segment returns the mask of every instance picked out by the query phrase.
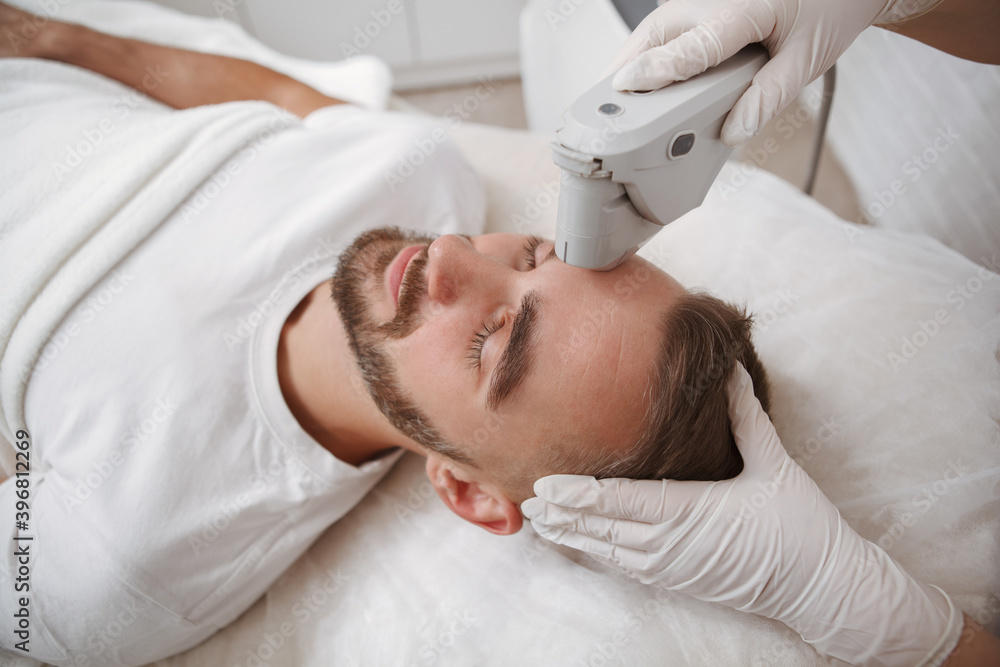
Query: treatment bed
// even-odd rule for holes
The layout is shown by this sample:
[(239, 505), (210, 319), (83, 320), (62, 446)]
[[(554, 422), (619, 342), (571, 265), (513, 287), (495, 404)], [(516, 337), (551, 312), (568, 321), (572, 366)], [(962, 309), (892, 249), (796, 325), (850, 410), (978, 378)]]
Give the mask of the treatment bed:
[[(847, 223), (781, 180), (758, 169), (751, 175), (730, 165), (722, 172), (704, 206), (670, 225), (640, 252), (684, 284), (748, 306), (756, 318), (755, 340), (772, 382), (772, 419), (790, 455), (812, 476), (855, 530), (887, 551), (919, 580), (941, 586), (966, 613), (995, 633), (1000, 632), (1000, 277), (1000, 249), (980, 241), (975, 262), (923, 232)], [(828, 664), (786, 626), (767, 619), (642, 585), (576, 552), (551, 545), (527, 527), (514, 536), (497, 537), (457, 518), (439, 501), (425, 476), (421, 457), (407, 453), (361, 504), (331, 528), (242, 616), (194, 649), (156, 664), (166, 667), (245, 667), (493, 665), (706, 665), (799, 666)], [(104, 0), (76, 0), (61, 6), (57, 16), (113, 33), (256, 60), (332, 94), (377, 109), (391, 104), (389, 70), (369, 57), (338, 64), (311, 63), (282, 56), (264, 47), (231, 23), (188, 16), (150, 4)], [(558, 176), (544, 136), (465, 123), (447, 128), (486, 185), (489, 231), (553, 234)], [(32, 664), (29, 660), (0, 657), (0, 664)]]

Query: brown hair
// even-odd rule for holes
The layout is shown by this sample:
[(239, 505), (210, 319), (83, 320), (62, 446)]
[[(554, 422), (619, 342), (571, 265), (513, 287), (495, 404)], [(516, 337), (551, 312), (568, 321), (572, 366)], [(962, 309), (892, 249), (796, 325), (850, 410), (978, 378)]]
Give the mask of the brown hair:
[(752, 379), (755, 393), (765, 411), (769, 409), (769, 389), (766, 374), (751, 341), (752, 318), (744, 311), (707, 294), (687, 292), (662, 316), (659, 325), (662, 341), (651, 383), (644, 433), (636, 443), (624, 453), (618, 451), (611, 462), (597, 463), (595, 468), (582, 473), (600, 478), (625, 477), (636, 479), (719, 480), (733, 477), (742, 471), (743, 463), (730, 430), (726, 386), (737, 362), (742, 363)]

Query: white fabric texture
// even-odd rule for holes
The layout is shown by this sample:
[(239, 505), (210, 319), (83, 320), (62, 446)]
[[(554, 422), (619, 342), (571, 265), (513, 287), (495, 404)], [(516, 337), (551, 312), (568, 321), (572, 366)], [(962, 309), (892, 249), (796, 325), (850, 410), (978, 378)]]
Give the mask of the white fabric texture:
[[(275, 369), (280, 326), (303, 294), (329, 279), (336, 256), (348, 241), (366, 228), (398, 223), (432, 232), (478, 233), (482, 229), (483, 199), (475, 175), (451, 146), (441, 145), (404, 179), (387, 180), (418, 141), (436, 135), (427, 121), (345, 105), (318, 110), (302, 123), (266, 103), (238, 103), (178, 112), (133, 94), (129, 89), (82, 70), (42, 61), (9, 60), (1, 62), (5, 121), (2, 137), (8, 175), (22, 179), (6, 196), (3, 245), (5, 304), (19, 296), (35, 309), (39, 298), (23, 281), (29, 267), (40, 281), (72, 264), (82, 252), (94, 257), (87, 274), (56, 274), (79, 291), (79, 300), (61, 289), (51, 301), (57, 329), (36, 343), (42, 353), (29, 378), (24, 420), (32, 435), (32, 617), (31, 655), (58, 664), (137, 664), (193, 646), (241, 614), (325, 528), (346, 513), (396, 461), (398, 453), (356, 468), (334, 459), (302, 430), (283, 401)], [(15, 597), (2, 595), (2, 645), (10, 648)], [(0, 561), (0, 579), (11, 583), (17, 562), (7, 549)], [(15, 506), (12, 480), (0, 486), (3, 507)], [(12, 512), (4, 512), (0, 534), (16, 535)], [(127, 232), (101, 234), (120, 219)], [(92, 142), (93, 153), (79, 149), (80, 136)], [(328, 587), (339, 585), (335, 569), (328, 569)], [(70, 148), (81, 155), (78, 165), (65, 158)], [(68, 173), (52, 169), (56, 159), (69, 166)], [(77, 208), (93, 200), (96, 213)]]
[(881, 29), (869, 28), (855, 42), (838, 62), (838, 78), (827, 138), (856, 190), (861, 209), (858, 214), (880, 227), (928, 234), (980, 264), (1000, 249), (1000, 125), (996, 120), (1000, 99), (1000, 67), (962, 60), (916, 41)]
[[(340, 250), (364, 229), (406, 221), (408, 227), (434, 232), (481, 232), (484, 204), (474, 175), (455, 149), (443, 145), (401, 184), (384, 178), (398, 166), (396, 159), (431, 132), (429, 123), (396, 114), (366, 111), (347, 105), (320, 110), (301, 123), (237, 154), (79, 300), (49, 342), (31, 376), (26, 401), (26, 423), (33, 439), (33, 534), (37, 557), (32, 567), (33, 655), (56, 664), (139, 664), (192, 646), (239, 616), (323, 530), (353, 507), (398, 458), (398, 453), (356, 468), (336, 460), (303, 431), (285, 404), (277, 378), (277, 343), (283, 321), (305, 293), (328, 280)], [(14, 599), (4, 595), (0, 607), (4, 629), (0, 641), (9, 648)], [(105, 632), (124, 607), (131, 616), (123, 634)], [(13, 480), (1, 486), (4, 507), (13, 507)], [(6, 551), (0, 569), (12, 578), (16, 563)], [(5, 535), (16, 534), (9, 511), (0, 520)]]
[[(992, 490), (1000, 477), (997, 344), (1000, 339), (1000, 280), (926, 237), (858, 228), (838, 220), (782, 182), (761, 173), (730, 198), (676, 222), (642, 253), (663, 264), (687, 285), (707, 287), (733, 301), (745, 301), (758, 315), (760, 351), (773, 379), (775, 422), (786, 446), (864, 536), (883, 546), (918, 579), (944, 587), (964, 610), (996, 631), (997, 501)], [(356, 510), (332, 528), (225, 638), (218, 638), (171, 664), (252, 664), (252, 656), (268, 655), (272, 665), (320, 664), (329, 655), (346, 665), (537, 664), (821, 665), (825, 663), (784, 626), (680, 595), (654, 592), (538, 539), (528, 530), (509, 538), (497, 538), (454, 520), (433, 495), (417, 457), (408, 455)], [(306, 619), (289, 618), (286, 610), (315, 590), (324, 565), (336, 562), (350, 578), (340, 597)], [(942, 308), (949, 317), (928, 342), (914, 334)], [(974, 277), (982, 281), (970, 300), (951, 290)], [(921, 346), (908, 359), (902, 350), (904, 338)], [(907, 359), (894, 373), (890, 353)]]
[[(745, 300), (757, 314), (759, 348), (773, 380), (775, 422), (784, 443), (861, 534), (883, 546), (919, 580), (941, 586), (971, 616), (997, 632), (998, 540), (996, 485), (1000, 442), (997, 280), (978, 276), (976, 267), (925, 237), (848, 226), (785, 184), (768, 176), (723, 172), (722, 182), (737, 185), (738, 194), (674, 223), (643, 252), (687, 284), (706, 286), (725, 298)], [(323, 535), (243, 616), (199, 646), (160, 665), (466, 665), (634, 665), (827, 665), (788, 628), (762, 618), (648, 588), (538, 538), (528, 529), (513, 537), (498, 538), (455, 519), (433, 494), (419, 457), (407, 454), (361, 503)], [(535, 168), (522, 171), (511, 157), (507, 134), (467, 125), (456, 130), (474, 165), (493, 165), (486, 179), (491, 230), (551, 233), (556, 206), (547, 185), (553, 172), (544, 140), (533, 150), (522, 134), (516, 147)], [(931, 336), (920, 337), (921, 323), (943, 308), (949, 319)], [(916, 351), (893, 373), (889, 353), (903, 355), (906, 338)], [(85, 13), (87, 1), (70, 4)], [(973, 299), (959, 295), (960, 284)]]
[[(0, 433), (10, 440), (14, 430), (22, 427), (24, 388), (37, 354), (60, 320), (85, 291), (158, 226), (192, 190), (253, 137), (285, 127), (289, 118), (270, 105), (256, 103), (202, 107), (175, 114), (164, 113), (164, 106), (129, 94), (127, 88), (78, 69), (35, 60), (9, 59), (0, 64), (5, 155), (32, 156), (30, 167), (17, 160), (3, 160), (0, 176), (5, 185), (0, 207), (4, 212), (0, 228), (4, 241), (0, 256), (0, 282), (7, 291), (0, 307), (0, 399), (3, 405)], [(67, 96), (77, 101), (69, 114), (64, 106)]]
[[(725, 202), (714, 190), (714, 203), (672, 224), (642, 252), (691, 287), (703, 287), (735, 302), (745, 302), (758, 316), (758, 347), (772, 379), (774, 420), (783, 442), (858, 532), (881, 546), (921, 582), (940, 586), (972, 617), (997, 632), (998, 501), (994, 490), (1000, 479), (1000, 363), (1000, 279), (927, 237), (863, 228), (841, 221), (786, 184), (762, 172), (745, 182), (740, 171), (723, 171), (722, 181), (738, 188)], [(529, 528), (512, 537), (496, 537), (455, 519), (433, 493), (419, 457), (408, 454), (361, 504), (328, 531), (240, 621), (188, 654), (164, 662), (168, 665), (253, 665), (264, 658), (275, 667), (328, 664), (349, 665), (814, 665), (828, 665), (790, 630), (776, 622), (644, 586), (538, 538)], [(334, 563), (347, 578), (335, 597), (320, 592), (326, 570)], [(941, 309), (948, 317), (932, 337), (916, 335)], [(296, 615), (291, 610), (314, 595), (317, 609)], [(892, 354), (907, 360), (894, 370)], [(960, 283), (972, 298), (958, 297)]]
[[(0, 306), (0, 469), (11, 470), (11, 450), (5, 443), (21, 419), (24, 384), (39, 347), (69, 306), (196, 187), (251, 136), (276, 129), (288, 121), (283, 114), (268, 104), (225, 105), (188, 110), (184, 114), (156, 115), (166, 107), (116, 83), (70, 67), (56, 70), (41, 62), (6, 60), (0, 84), (4, 101), (5, 155), (30, 155), (47, 146), (52, 152), (37, 160), (30, 174), (17, 160), (6, 160), (0, 167), (0, 179), (6, 185), (0, 196), (0, 239), (12, 253), (0, 261), (0, 284), (12, 286)], [(290, 72), (328, 95), (374, 109), (386, 108), (392, 78), (385, 63), (367, 55), (339, 63), (316, 63), (288, 57), (263, 46), (231, 22), (191, 17), (154, 4), (92, 0), (64, 4), (21, 0), (11, 3), (47, 17), (76, 22), (115, 34), (250, 59), (280, 71)], [(76, 113), (63, 117), (63, 93), (77, 96)], [(64, 120), (56, 129), (37, 120), (48, 116)], [(26, 210), (39, 214), (33, 226), (23, 225)], [(157, 130), (148, 137), (150, 113), (158, 118)], [(66, 233), (64, 220), (73, 220), (74, 234)], [(45, 85), (23, 86), (26, 80), (49, 82)], [(106, 243), (93, 236), (98, 233), (114, 240)], [(58, 238), (51, 233), (56, 224), (62, 226)]]

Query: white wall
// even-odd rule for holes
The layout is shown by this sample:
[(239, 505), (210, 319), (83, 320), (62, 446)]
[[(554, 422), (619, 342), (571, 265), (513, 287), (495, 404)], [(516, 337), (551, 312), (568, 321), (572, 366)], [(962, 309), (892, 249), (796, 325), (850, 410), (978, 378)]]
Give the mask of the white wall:
[(289, 55), (318, 60), (338, 60), (358, 52), (379, 56), (393, 68), (397, 89), (428, 87), (474, 81), (482, 76), (501, 77), (518, 75), (518, 16), (526, 0), (318, 0), (155, 0), (160, 3), (192, 14), (224, 18), (237, 22), (263, 42)]

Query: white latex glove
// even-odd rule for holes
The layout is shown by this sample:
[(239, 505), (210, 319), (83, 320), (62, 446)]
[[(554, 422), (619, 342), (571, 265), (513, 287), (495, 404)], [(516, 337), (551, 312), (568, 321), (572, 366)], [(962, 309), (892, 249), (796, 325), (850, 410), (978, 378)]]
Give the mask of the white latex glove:
[(762, 42), (772, 58), (755, 77), (752, 84), (733, 108), (722, 129), (722, 142), (736, 147), (753, 136), (806, 86), (832, 66), (863, 30), (876, 23), (893, 23), (926, 12), (941, 0), (708, 0), (669, 0), (645, 18), (621, 48), (604, 75), (620, 69), (612, 82), (617, 90), (651, 90), (689, 78), (725, 60), (750, 43)]
[(854, 532), (809, 476), (787, 455), (771, 423), (754, 395), (749, 374), (738, 364), (729, 383), (729, 411), (735, 440), (744, 460), (744, 470), (734, 479), (717, 482), (609, 479), (559, 474), (538, 480), (533, 487), (538, 497), (523, 502), (522, 509), (540, 536), (608, 560), (640, 580), (785, 622), (822, 654), (857, 664), (911, 666), (921, 664), (941, 664), (955, 645), (962, 630), (963, 616), (941, 589), (916, 582), (881, 549)]

